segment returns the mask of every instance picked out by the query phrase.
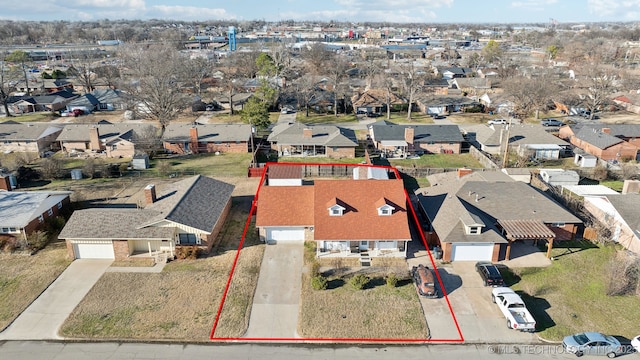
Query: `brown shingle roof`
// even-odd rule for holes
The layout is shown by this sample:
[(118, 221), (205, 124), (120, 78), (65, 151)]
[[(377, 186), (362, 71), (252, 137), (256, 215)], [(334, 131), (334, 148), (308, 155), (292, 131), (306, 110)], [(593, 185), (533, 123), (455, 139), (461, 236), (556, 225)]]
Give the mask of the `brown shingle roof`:
[[(315, 228), (314, 235), (315, 240), (410, 240), (407, 211), (406, 198), (402, 181), (396, 180), (316, 180), (314, 187), (315, 188), (314, 223)], [(326, 204), (336, 197), (347, 205), (347, 209), (342, 216), (330, 216)], [(381, 197), (385, 198), (389, 204), (396, 209), (391, 216), (379, 216), (376, 203)]]
[(256, 219), (256, 226), (313, 226), (313, 186), (263, 186), (258, 195), (258, 199)]

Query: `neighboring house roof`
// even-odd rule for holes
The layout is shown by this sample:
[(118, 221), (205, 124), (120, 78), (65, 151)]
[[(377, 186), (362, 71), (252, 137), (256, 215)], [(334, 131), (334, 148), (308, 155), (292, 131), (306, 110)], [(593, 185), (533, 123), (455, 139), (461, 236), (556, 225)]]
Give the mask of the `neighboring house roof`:
[(268, 171), (267, 175), (269, 179), (303, 179), (303, 166), (297, 165), (280, 165), (276, 164), (268, 166)]
[(99, 103), (106, 104), (111, 104), (121, 102), (123, 101), (122, 92), (118, 90), (110, 89), (94, 89), (90, 94), (97, 99)]
[(46, 211), (65, 199), (68, 198), (71, 192), (63, 191), (54, 192), (38, 191), (21, 192), (17, 191), (0, 191), (0, 227), (11, 227), (22, 228), (41, 215)]
[(448, 142), (460, 143), (465, 141), (457, 125), (388, 125), (386, 126), (373, 126), (373, 137), (378, 141), (403, 141), (405, 138), (405, 128), (414, 128), (414, 143), (437, 143)]
[(479, 103), (472, 99), (464, 96), (446, 95), (433, 95), (429, 96), (418, 97), (417, 100), (421, 103), (426, 106), (451, 106), (456, 105), (460, 106), (465, 105), (474, 105)]
[(477, 77), (475, 78), (469, 78), (465, 77), (463, 78), (453, 78), (450, 82), (456, 85), (460, 89), (470, 88), (483, 89), (491, 89), (491, 82), (489, 79)]
[(211, 178), (197, 175), (174, 183), (163, 188), (163, 193), (159, 194), (156, 202), (148, 205), (144, 209), (156, 211), (160, 214), (140, 226), (149, 226), (165, 220), (191, 227), (208, 233), (212, 230), (223, 212), (236, 186)]
[(72, 215), (59, 235), (59, 239), (91, 239), (95, 240), (102, 239), (108, 240), (117, 239), (131, 240), (140, 239), (164, 239), (168, 240), (172, 239), (175, 229), (170, 227), (148, 227), (140, 228), (139, 225), (148, 221), (158, 216), (160, 212), (143, 209), (126, 209), (109, 208), (105, 209), (94, 209), (76, 210)]
[(258, 210), (256, 216), (256, 226), (260, 227), (269, 226), (313, 226), (314, 222), (313, 206), (314, 198), (314, 186), (262, 186), (258, 196)]
[(640, 194), (619, 194), (617, 195), (610, 195), (606, 196), (607, 200), (611, 203), (618, 213), (624, 220), (631, 229), (635, 232), (636, 236), (640, 237), (640, 207), (637, 205), (640, 204)]
[[(540, 125), (522, 124), (511, 124), (508, 132), (510, 145), (530, 145), (553, 144), (568, 147), (569, 143), (549, 133)], [(501, 136), (506, 136), (507, 132), (507, 126), (497, 125), (473, 124), (475, 125), (461, 125), (461, 128), (467, 133), (475, 133), (475, 139), (480, 143), (487, 146), (501, 146)]]
[(93, 95), (90, 93), (81, 96), (78, 98), (73, 100), (67, 104), (67, 106), (72, 107), (83, 107), (92, 108), (100, 104), (99, 100)]
[[(285, 145), (316, 145), (329, 146), (346, 147), (357, 146), (357, 139), (353, 130), (329, 125), (318, 125), (310, 126), (299, 123), (294, 123), (290, 124), (283, 124), (282, 127), (274, 127), (274, 131), (270, 134), (267, 140), (270, 142), (274, 142)], [(304, 129), (311, 129), (312, 132), (311, 137), (304, 137)]]
[(569, 126), (576, 135), (581, 131), (587, 129), (598, 132), (602, 132), (602, 129), (609, 129), (609, 134), (612, 136), (622, 138), (636, 138), (640, 137), (640, 124), (592, 124), (578, 123)]
[(130, 141), (135, 133), (144, 134), (154, 127), (153, 125), (146, 123), (117, 123), (115, 124), (73, 124), (65, 125), (62, 131), (56, 140), (56, 141), (77, 142), (85, 142), (90, 141), (90, 129), (96, 127), (98, 128), (99, 136), (100, 140), (106, 142), (113, 140), (115, 138), (122, 138)]
[(620, 194), (612, 189), (606, 186), (602, 185), (563, 185), (563, 189), (571, 192), (578, 196), (585, 197), (585, 196), (608, 195), (615, 195)]
[[(358, 107), (377, 106), (382, 106), (387, 104), (387, 91), (383, 89), (369, 89), (362, 93), (354, 95), (351, 100), (354, 108)], [(390, 99), (390, 104), (402, 104), (406, 101), (392, 92), (389, 93)]]
[[(259, 194), (256, 227), (289, 226), (314, 226), (314, 240), (409, 240), (411, 237), (408, 225), (408, 213), (403, 183), (397, 180), (315, 180), (313, 185), (293, 186), (263, 186)], [(394, 207), (393, 215), (385, 216), (378, 215), (377, 209), (385, 204)], [(329, 216), (329, 208), (334, 205), (339, 205), (345, 208), (343, 216)]]
[(623, 140), (611, 135), (595, 129), (587, 128), (581, 128), (575, 136), (579, 139), (596, 147), (600, 149), (606, 149), (610, 147), (623, 142)]
[(60, 131), (63, 130), (59, 127), (44, 123), (0, 123), (0, 142), (13, 141), (35, 141), (41, 138)]
[(184, 142), (190, 140), (190, 130), (195, 127), (198, 132), (198, 142), (234, 142), (238, 141), (245, 142), (249, 140), (252, 134), (251, 125), (245, 124), (196, 124), (196, 125), (185, 123), (170, 123), (166, 128), (163, 137), (163, 141), (174, 142)]
[(56, 95), (37, 95), (33, 97), (37, 104), (50, 104), (62, 102), (66, 100), (66, 99), (60, 96)]

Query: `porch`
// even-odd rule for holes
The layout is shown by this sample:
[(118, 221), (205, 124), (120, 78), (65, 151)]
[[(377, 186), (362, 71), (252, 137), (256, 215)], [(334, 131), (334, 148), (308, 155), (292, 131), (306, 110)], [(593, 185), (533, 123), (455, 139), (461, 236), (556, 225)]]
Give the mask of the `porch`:
[(278, 145), (278, 156), (299, 156), (303, 157), (312, 156), (326, 156), (326, 150), (325, 146), (319, 145), (290, 145), (284, 146)]
[(316, 258), (323, 258), (340, 257), (345, 258), (358, 258), (368, 260), (373, 257), (406, 258), (406, 241), (318, 241), (316, 248)]

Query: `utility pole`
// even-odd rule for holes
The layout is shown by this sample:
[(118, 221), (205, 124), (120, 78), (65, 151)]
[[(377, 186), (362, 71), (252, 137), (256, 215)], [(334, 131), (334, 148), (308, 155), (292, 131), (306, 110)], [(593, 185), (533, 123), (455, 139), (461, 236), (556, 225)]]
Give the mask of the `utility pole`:
[(509, 118), (506, 131), (506, 136), (504, 150), (504, 154), (502, 164), (502, 168), (506, 168), (507, 164), (508, 164), (509, 148), (510, 129), (512, 122), (512, 118)]

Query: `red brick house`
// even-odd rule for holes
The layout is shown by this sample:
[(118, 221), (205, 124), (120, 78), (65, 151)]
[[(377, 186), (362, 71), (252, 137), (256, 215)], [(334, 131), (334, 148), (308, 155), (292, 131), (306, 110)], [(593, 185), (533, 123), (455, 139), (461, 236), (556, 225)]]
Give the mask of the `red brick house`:
[(171, 123), (166, 128), (162, 138), (165, 151), (178, 154), (201, 153), (213, 153), (217, 152), (226, 153), (246, 153), (251, 151), (250, 144), (252, 133), (251, 125), (237, 124), (197, 124)]
[(173, 255), (176, 247), (187, 245), (196, 246), (204, 253), (210, 252), (230, 210), (231, 204), (231, 195), (235, 186), (214, 179), (198, 175), (164, 186), (157, 194), (155, 185), (148, 185), (144, 190), (146, 204), (143, 209), (129, 208), (100, 208), (75, 211), (58, 237), (66, 241), (69, 254), (72, 258), (97, 258), (123, 260), (132, 256), (145, 257), (154, 257), (158, 255)]
[(272, 149), (277, 151), (280, 156), (319, 156), (333, 158), (355, 158), (355, 149), (358, 145), (356, 136), (354, 130), (339, 127), (331, 125), (307, 125), (299, 123), (283, 123), (275, 126), (266, 141), (270, 142)]
[(11, 191), (11, 187), (9, 183), (9, 178), (0, 177), (0, 188), (6, 191), (0, 191), (0, 235), (13, 237), (20, 241), (27, 241), (29, 235), (35, 231), (42, 229), (47, 219), (56, 217), (62, 214), (62, 212), (68, 210), (70, 203), (70, 191), (56, 191), (52, 192), (44, 191)]
[(317, 256), (372, 257), (389, 256), (402, 257), (406, 256), (407, 243), (411, 238), (406, 194), (401, 180), (318, 180), (309, 185), (287, 186), (262, 186), (258, 196), (256, 222), (262, 240), (269, 243), (296, 241), (316, 241)]
[(587, 153), (595, 156), (603, 160), (633, 160), (637, 159), (640, 146), (640, 125), (627, 124), (623, 125), (613, 124), (591, 124), (587, 125), (582, 125), (562, 126), (559, 132), (559, 137), (568, 141), (575, 146), (582, 149)]

